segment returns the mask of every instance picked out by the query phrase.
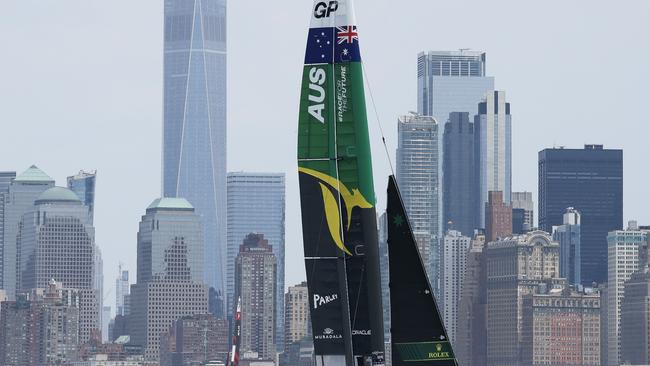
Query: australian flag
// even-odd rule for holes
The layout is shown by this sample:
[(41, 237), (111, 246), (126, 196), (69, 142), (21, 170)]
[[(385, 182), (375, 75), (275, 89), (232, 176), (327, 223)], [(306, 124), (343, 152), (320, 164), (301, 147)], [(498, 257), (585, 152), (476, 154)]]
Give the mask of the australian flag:
[(322, 28), (310, 28), (305, 59), (305, 64), (317, 64), (326, 63), (331, 64), (338, 63), (357, 62), (361, 61), (358, 35), (356, 26), (340, 26), (342, 27)]

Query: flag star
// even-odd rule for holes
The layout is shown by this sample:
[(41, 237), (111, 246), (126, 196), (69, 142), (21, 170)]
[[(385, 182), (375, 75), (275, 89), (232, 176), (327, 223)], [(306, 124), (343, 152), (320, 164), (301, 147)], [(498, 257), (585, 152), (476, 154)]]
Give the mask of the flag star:
[(320, 40), (318, 39), (315, 41), (318, 43), (320, 43)]
[(320, 34), (323, 36), (325, 36), (325, 33), (323, 32)]
[(343, 51), (343, 55), (348, 55), (349, 52), (348, 49), (344, 49)]
[(325, 58), (325, 55), (323, 54), (320, 56), (323, 58)]
[(327, 45), (331, 44), (330, 43), (330, 41), (327, 41)]

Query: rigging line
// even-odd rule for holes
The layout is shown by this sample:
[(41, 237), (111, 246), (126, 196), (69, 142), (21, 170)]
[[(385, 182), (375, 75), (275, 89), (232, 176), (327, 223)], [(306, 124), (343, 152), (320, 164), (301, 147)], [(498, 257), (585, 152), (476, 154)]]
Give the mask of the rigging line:
[(386, 155), (390, 168), (392, 175), (395, 176), (392, 160), (388, 149), (384, 132), (379, 115), (370, 83), (369, 77), (365, 67), (365, 63), (361, 62), (362, 70), (364, 75), (364, 79), (369, 92), (370, 98), (373, 108), (375, 115), (376, 121), (379, 128), (384, 148)]

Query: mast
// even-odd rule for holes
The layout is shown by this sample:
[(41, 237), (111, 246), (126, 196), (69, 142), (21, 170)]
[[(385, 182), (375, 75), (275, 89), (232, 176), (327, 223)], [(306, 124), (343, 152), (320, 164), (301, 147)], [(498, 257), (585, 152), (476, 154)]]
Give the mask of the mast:
[(389, 279), (391, 310), (391, 326), (392, 366), (458, 366), (453, 350), (446, 331), (417, 246), (395, 178), (392, 174), (389, 178), (387, 206), (389, 265)]
[(305, 261), (310, 299), (314, 346), (319, 365), (343, 365), (352, 366), (373, 364), (372, 357), (383, 359), (383, 328), (375, 202), (362, 70), (357, 29), (351, 0), (316, 0), (313, 4), (302, 80), (298, 140), (298, 159)]

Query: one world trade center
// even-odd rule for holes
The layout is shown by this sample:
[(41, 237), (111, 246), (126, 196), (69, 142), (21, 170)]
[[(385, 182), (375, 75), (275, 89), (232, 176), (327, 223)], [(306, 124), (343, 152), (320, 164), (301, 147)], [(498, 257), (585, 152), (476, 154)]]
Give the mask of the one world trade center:
[(208, 285), (223, 293), (224, 285), (224, 264), (226, 236), (226, 83), (227, 48), (226, 43), (226, 0), (164, 0), (164, 112), (163, 143), (163, 196), (168, 197), (184, 197), (191, 203), (202, 219), (205, 248), (205, 280)]

